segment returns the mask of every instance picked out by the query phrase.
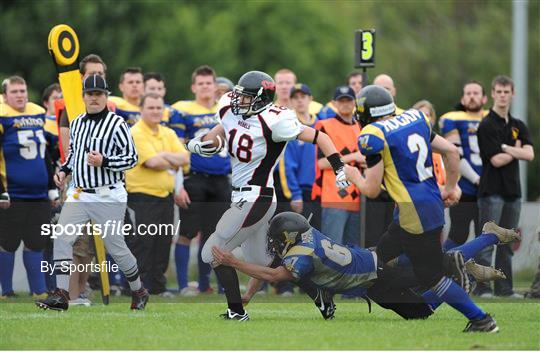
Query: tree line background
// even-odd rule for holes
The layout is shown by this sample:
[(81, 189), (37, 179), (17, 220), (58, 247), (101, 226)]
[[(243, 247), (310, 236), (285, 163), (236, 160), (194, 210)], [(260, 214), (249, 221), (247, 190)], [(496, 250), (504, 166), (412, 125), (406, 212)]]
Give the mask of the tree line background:
[[(460, 100), (462, 83), (470, 79), (480, 80), (488, 92), (491, 80), (497, 74), (511, 74), (512, 3), (508, 1), (414, 1), (207, 1), (186, 0), (182, 1), (71, 1), (67, 0), (13, 1), (0, 1), (0, 78), (17, 73), (28, 80), (31, 100), (37, 102), (43, 89), (56, 80), (56, 73), (47, 49), (47, 35), (54, 25), (64, 23), (71, 25), (78, 34), (81, 45), (81, 57), (91, 53), (98, 53), (108, 64), (108, 79), (114, 93), (118, 94), (117, 84), (120, 71), (129, 66), (140, 66), (146, 71), (157, 71), (165, 74), (168, 89), (167, 100), (171, 104), (180, 99), (191, 99), (190, 76), (193, 69), (202, 64), (209, 64), (221, 75), (229, 78), (234, 82), (246, 71), (256, 69), (274, 73), (277, 69), (285, 67), (292, 69), (301, 81), (311, 86), (315, 99), (324, 104), (331, 99), (333, 90), (354, 67), (354, 29), (377, 29), (376, 67), (369, 70), (370, 80), (378, 73), (388, 73), (393, 77), (397, 88), (397, 104), (405, 109), (421, 99), (427, 99), (434, 103), (439, 116), (450, 110)], [(540, 105), (540, 1), (529, 1), (529, 43), (528, 122), (535, 143), (540, 144), (540, 123), (536, 111)], [(529, 166), (528, 198), (534, 200), (540, 198), (540, 154)]]

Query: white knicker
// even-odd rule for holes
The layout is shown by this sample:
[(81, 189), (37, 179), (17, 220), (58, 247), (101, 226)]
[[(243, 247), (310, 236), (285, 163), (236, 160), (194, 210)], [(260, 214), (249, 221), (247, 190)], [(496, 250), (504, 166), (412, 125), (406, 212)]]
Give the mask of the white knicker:
[(127, 205), (127, 193), (122, 184), (117, 184), (115, 189), (107, 189), (103, 194), (95, 193), (77, 192), (71, 187), (67, 192), (67, 199), (63, 206), (58, 223), (62, 230), (54, 240), (53, 256), (55, 261), (71, 261), (73, 256), (73, 245), (77, 238), (77, 232), (73, 233), (77, 225), (83, 225), (90, 221), (101, 227), (101, 234), (106, 250), (113, 258), (121, 269), (128, 277), (137, 272), (137, 262), (125, 242), (122, 227)]
[(215, 232), (210, 236), (203, 247), (201, 255), (204, 262), (209, 263), (213, 263), (212, 247), (215, 246), (225, 250), (230, 251), (240, 246), (244, 255), (244, 259), (248, 262), (265, 266), (269, 265), (273, 258), (268, 252), (267, 247), (267, 231), (269, 222), (275, 211), (277, 206), (275, 194), (273, 188), (254, 186), (247, 186), (238, 191), (233, 191), (232, 196), (232, 202), (230, 207), (223, 215), (216, 226)]

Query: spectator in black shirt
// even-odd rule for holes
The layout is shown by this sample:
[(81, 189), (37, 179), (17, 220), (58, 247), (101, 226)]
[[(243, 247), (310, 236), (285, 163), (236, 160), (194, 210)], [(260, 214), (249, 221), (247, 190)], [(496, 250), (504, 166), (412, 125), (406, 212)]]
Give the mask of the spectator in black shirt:
[[(498, 225), (508, 228), (517, 228), (521, 209), (521, 190), (518, 160), (532, 161), (534, 157), (534, 151), (527, 127), (523, 122), (511, 116), (509, 112), (510, 106), (514, 92), (514, 85), (512, 79), (506, 76), (496, 76), (492, 83), (492, 96), (494, 103), (489, 113), (480, 124), (477, 134), (483, 166), (478, 192), (479, 218), (480, 226), (493, 219)], [(495, 295), (502, 296), (523, 297), (513, 291), (511, 258), (513, 253), (509, 245), (497, 246), (495, 261), (495, 266), (503, 271), (508, 279), (496, 281), (494, 289)], [(477, 262), (484, 265), (490, 265), (494, 249), (491, 247), (479, 254)], [(490, 287), (484, 284), (478, 284), (475, 293), (483, 297), (491, 297), (492, 293)]]

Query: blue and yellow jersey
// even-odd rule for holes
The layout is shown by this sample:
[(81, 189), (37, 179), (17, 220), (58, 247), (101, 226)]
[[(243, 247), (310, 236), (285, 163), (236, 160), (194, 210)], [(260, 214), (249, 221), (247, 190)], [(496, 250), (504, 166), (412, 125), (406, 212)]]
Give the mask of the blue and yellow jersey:
[(313, 100), (314, 101), (311, 101), (308, 107), (308, 110), (311, 115), (315, 116), (319, 116), (321, 113), (324, 107), (321, 103), (318, 102)]
[(54, 146), (58, 144), (58, 125), (55, 114), (51, 116), (46, 116), (44, 128), (45, 134), (46, 139), (49, 146)]
[[(171, 119), (169, 126), (175, 131), (178, 137), (182, 138), (186, 141), (190, 139), (210, 131), (219, 121), (217, 115), (217, 104), (209, 109), (200, 105), (194, 101), (179, 101), (171, 106), (180, 113), (178, 116)], [(231, 166), (230, 159), (228, 155), (227, 148), (223, 148), (222, 152), (211, 157), (203, 157), (197, 154), (191, 154), (190, 159), (190, 167), (191, 171), (215, 175), (228, 175), (231, 171)]]
[(171, 121), (179, 121), (180, 118), (179, 113), (176, 109), (172, 108), (172, 106), (168, 104), (165, 104), (163, 114), (163, 116), (160, 124), (163, 126), (169, 127), (170, 128)]
[(333, 101), (330, 101), (322, 108), (318, 116), (319, 119), (322, 120), (331, 118), (335, 117), (337, 113), (337, 109), (333, 103)]
[[(284, 194), (287, 199), (296, 200), (302, 200), (302, 190), (306, 188), (310, 189), (315, 181), (316, 164), (316, 148), (314, 144), (298, 140), (292, 140), (287, 143), (284, 156), (279, 163), (279, 173), (282, 189)], [(313, 128), (318, 120), (315, 115), (311, 115), (311, 120), (302, 124)]]
[(432, 230), (444, 224), (444, 207), (439, 189), (433, 173), (433, 167), (431, 143), (431, 125), (429, 119), (421, 112), (417, 110), (407, 110), (402, 114), (386, 120), (382, 120), (368, 125), (362, 129), (358, 142), (361, 153), (367, 156), (381, 155), (384, 166), (384, 184), (387, 190), (397, 205), (394, 214), (394, 221), (409, 233), (418, 234)]
[(343, 246), (332, 240), (313, 227), (311, 230), (303, 234), (301, 242), (290, 249), (283, 258), (283, 264), (292, 274), (296, 279), (308, 279), (318, 287), (327, 289), (333, 293), (360, 294), (364, 292), (366, 288), (370, 286), (370, 280), (377, 278), (376, 257), (374, 253), (366, 249), (356, 246)]
[(127, 122), (129, 127), (132, 127), (140, 118), (140, 107), (132, 104), (120, 97), (114, 96), (110, 96), (108, 99), (109, 101), (114, 103), (116, 108), (115, 113), (123, 118)]
[(0, 177), (11, 198), (30, 199), (38, 199), (47, 198), (49, 176), (47, 170), (45, 159), (46, 142), (44, 129), (45, 121), (45, 109), (33, 103), (27, 103), (25, 110), (21, 112), (15, 110), (6, 104), (0, 105)]
[[(477, 130), (482, 118), (471, 115), (463, 111), (453, 111), (443, 115), (439, 122), (442, 135), (446, 137), (451, 134), (455, 134), (459, 135), (460, 139), (462, 157), (469, 163), (479, 176), (482, 172), (482, 163), (477, 136)], [(477, 186), (462, 176), (458, 183), (461, 188), (463, 193), (470, 195), (477, 195)], [(486, 115), (488, 111), (483, 111), (482, 116)]]

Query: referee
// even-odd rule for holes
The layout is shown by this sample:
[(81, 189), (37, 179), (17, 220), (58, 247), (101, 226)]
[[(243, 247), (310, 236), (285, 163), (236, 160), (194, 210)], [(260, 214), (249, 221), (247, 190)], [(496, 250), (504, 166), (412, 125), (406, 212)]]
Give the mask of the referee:
[(131, 309), (143, 310), (148, 300), (148, 292), (143, 288), (139, 277), (136, 259), (126, 245), (121, 231), (127, 202), (127, 195), (124, 185), (124, 171), (133, 168), (139, 159), (129, 129), (124, 119), (107, 109), (108, 86), (101, 75), (90, 75), (83, 82), (83, 98), (86, 108), (86, 113), (79, 116), (71, 123), (69, 154), (59, 173), (55, 175), (55, 182), (60, 189), (64, 186), (66, 175), (72, 173), (72, 180), (68, 188), (67, 197), (58, 222), (60, 230), (54, 241), (54, 270), (57, 280), (57, 289), (46, 299), (36, 301), (37, 306), (45, 309), (68, 310), (69, 265), (73, 262), (73, 245), (76, 239), (73, 233), (73, 225), (83, 225), (91, 221), (100, 227), (106, 249), (126, 276), (132, 291), (132, 300)]

